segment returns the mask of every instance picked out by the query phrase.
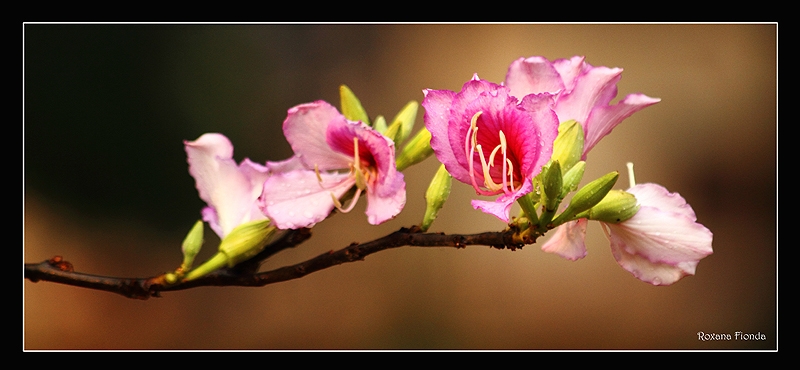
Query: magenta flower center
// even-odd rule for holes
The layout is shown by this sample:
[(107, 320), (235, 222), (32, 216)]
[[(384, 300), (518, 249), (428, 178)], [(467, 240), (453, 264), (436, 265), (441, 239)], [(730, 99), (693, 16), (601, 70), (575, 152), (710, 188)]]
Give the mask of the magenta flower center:
[[(498, 130), (499, 142), (491, 151), (487, 160), (482, 144), (479, 144), (477, 139), (478, 129), (477, 123), (478, 119), (483, 112), (479, 111), (471, 118), (470, 127), (465, 139), (464, 148), (466, 158), (471, 161), (469, 171), (471, 182), (474, 189), (481, 195), (495, 195), (502, 192), (507, 194), (516, 192), (521, 184), (514, 179), (514, 166), (512, 162), (508, 157), (508, 147), (505, 135), (502, 130)], [(502, 167), (501, 178), (498, 184), (490, 173), (491, 168), (495, 166), (495, 157), (499, 152), (502, 156)], [(476, 151), (480, 160), (480, 168), (484, 181), (484, 186), (486, 190), (478, 186), (475, 174), (476, 168), (476, 164), (472, 160)]]
[[(350, 165), (349, 171), (352, 177), (355, 179), (356, 191), (349, 205), (345, 208), (332, 191), (331, 196), (335, 206), (340, 212), (345, 213), (350, 212), (359, 199), (362, 192), (367, 189), (367, 186), (373, 184), (377, 177), (377, 169), (367, 161), (362, 161), (360, 157), (359, 145), (358, 137), (353, 137), (353, 161)], [(322, 180), (316, 165), (314, 170), (317, 171), (317, 176), (321, 186)]]

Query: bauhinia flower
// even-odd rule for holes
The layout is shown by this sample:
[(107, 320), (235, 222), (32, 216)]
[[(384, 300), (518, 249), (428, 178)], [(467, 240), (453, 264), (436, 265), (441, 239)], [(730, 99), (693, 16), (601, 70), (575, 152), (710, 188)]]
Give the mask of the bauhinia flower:
[(457, 180), (472, 185), (478, 195), (489, 196), (500, 195), (495, 201), (472, 200), (473, 207), (508, 222), (510, 206), (520, 197), (532, 191), (532, 179), (550, 159), (558, 128), (558, 118), (551, 108), (553, 101), (550, 93), (512, 96), (509, 88), (479, 79), (476, 74), (473, 79), (464, 84), (460, 92), (445, 90), (425, 90), (422, 104), (426, 111), (424, 118), (427, 128), (431, 134), (431, 145), (438, 159)]
[[(344, 212), (350, 211), (362, 193), (366, 193), (368, 222), (372, 224), (379, 224), (395, 217), (403, 208), (406, 198), (404, 175), (396, 170), (394, 143), (362, 122), (349, 121), (334, 107), (322, 100), (292, 107), (283, 125), (284, 135), (295, 153), (294, 157), (280, 167), (294, 169), (275, 173), (267, 179), (264, 185), (261, 208), (279, 229), (310, 227), (326, 218), (335, 207)], [(339, 199), (354, 186), (356, 190), (349, 206), (343, 207)]]
[(552, 62), (543, 57), (536, 56), (528, 58), (520, 58), (511, 64), (507, 73), (505, 84), (514, 96), (521, 97), (530, 94), (549, 93), (555, 96), (554, 109), (560, 122), (575, 120), (582, 125), (585, 137), (583, 157), (596, 145), (598, 141), (611, 132), (613, 128), (635, 112), (661, 101), (642, 94), (630, 94), (614, 105), (608, 105), (617, 95), (617, 82), (621, 79), (622, 68), (594, 67), (586, 63), (583, 56), (576, 56), (569, 59), (559, 59)]
[[(634, 196), (638, 204), (638, 209), (633, 216), (620, 222), (608, 219), (600, 222), (610, 241), (612, 253), (619, 264), (625, 269), (641, 280), (656, 285), (669, 285), (688, 275), (694, 275), (699, 260), (711, 254), (713, 233), (701, 224), (697, 223), (694, 210), (679, 194), (670, 192), (660, 185), (647, 183), (632, 186), (626, 192)], [(559, 226), (549, 241), (541, 249), (545, 251), (558, 254), (570, 260), (582, 259), (586, 254), (585, 237), (587, 218), (582, 218)], [(602, 201), (597, 207), (603, 207)]]
[(188, 245), (184, 243), (184, 264), (173, 274), (168, 274), (167, 281), (171, 283), (179, 279), (193, 280), (225, 266), (231, 267), (254, 256), (261, 251), (275, 232), (275, 228), (261, 211), (259, 199), (263, 191), (263, 184), (270, 175), (270, 168), (245, 159), (238, 165), (233, 159), (233, 147), (228, 139), (220, 134), (212, 133), (203, 135), (195, 141), (185, 143), (190, 174), (194, 177), (199, 195), (208, 205), (201, 211), (203, 218), (221, 239), (218, 252), (198, 267), (188, 271), (194, 258), (202, 244), (202, 227), (196, 226), (187, 238)]
[(269, 176), (269, 168), (246, 159), (237, 165), (233, 158), (233, 146), (226, 136), (216, 133), (203, 134), (196, 141), (184, 141), (190, 175), (194, 177), (199, 195), (208, 205), (202, 211), (202, 217), (222, 239), (238, 226), (253, 221), (263, 220), (267, 217), (260, 211), (258, 199), (262, 193), (264, 183)]

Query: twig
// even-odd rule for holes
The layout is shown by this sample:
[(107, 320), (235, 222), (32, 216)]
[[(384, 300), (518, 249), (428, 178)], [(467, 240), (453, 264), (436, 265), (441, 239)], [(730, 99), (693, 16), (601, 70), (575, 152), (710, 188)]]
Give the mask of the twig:
[(347, 247), (336, 251), (331, 251), (297, 264), (265, 272), (257, 272), (260, 262), (279, 251), (296, 246), (310, 237), (310, 231), (306, 229), (289, 231), (257, 256), (231, 269), (225, 269), (214, 272), (192, 281), (167, 284), (164, 275), (147, 278), (122, 278), (98, 276), (74, 272), (72, 265), (58, 256), (39, 264), (25, 264), (25, 278), (33, 282), (46, 281), (117, 293), (129, 298), (146, 299), (160, 296), (160, 292), (183, 290), (203, 286), (243, 286), (256, 287), (299, 278), (314, 272), (344, 263), (363, 260), (366, 256), (383, 250), (405, 246), (428, 247), (447, 247), (464, 248), (470, 245), (483, 245), (503, 249), (507, 248), (513, 250), (535, 242), (535, 238), (513, 228), (505, 231), (463, 235), (450, 235), (439, 233), (421, 233), (418, 227), (402, 229), (386, 236), (363, 244), (354, 243)]

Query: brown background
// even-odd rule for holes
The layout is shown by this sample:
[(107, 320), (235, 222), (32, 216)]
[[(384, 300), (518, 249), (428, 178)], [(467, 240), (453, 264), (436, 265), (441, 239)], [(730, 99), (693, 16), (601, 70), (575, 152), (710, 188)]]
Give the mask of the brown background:
[[(186, 165), (182, 142), (214, 130), (232, 139), (237, 160), (247, 157), (259, 162), (284, 159), (291, 153), (279, 129), (289, 107), (321, 98), (338, 105), (338, 85), (347, 83), (359, 96), (370, 115), (392, 116), (409, 100), (421, 101), (423, 88), (458, 90), (472, 74), (501, 83), (511, 60), (539, 54), (551, 59), (585, 55), (590, 64), (624, 68), (618, 97), (639, 91), (663, 101), (629, 118), (590, 152), (586, 180), (635, 162), (638, 182), (657, 182), (684, 196), (714, 235), (714, 254), (700, 262), (696, 274), (666, 288), (643, 284), (615, 263), (600, 227), (590, 224), (587, 257), (574, 263), (543, 252), (535, 244), (513, 252), (482, 247), (425, 249), (409, 247), (386, 251), (296, 280), (259, 288), (203, 288), (164, 294), (163, 298), (138, 301), (111, 294), (50, 283), (23, 282), (23, 349), (773, 349), (777, 347), (777, 25), (479, 25), (25, 25), (25, 81), (23, 262), (39, 262), (58, 254), (72, 262), (79, 271), (102, 275), (146, 277), (173, 269), (180, 263), (180, 243), (202, 207)], [(363, 202), (350, 214), (338, 215), (318, 225), (310, 242), (269, 259), (264, 269), (295, 263), (329, 250), (372, 239), (419, 222), (424, 205), (423, 192), (438, 163), (433, 158), (406, 171), (408, 194), (407, 208), (394, 220), (376, 227), (367, 225)], [(475, 192), (465, 184), (457, 183), (432, 231), (468, 233), (503, 229), (503, 223), (468, 206)], [(698, 341), (698, 333), (764, 333), (767, 341)], [(205, 252), (212, 253), (215, 240), (210, 237)], [(628, 187), (624, 174), (617, 188)]]

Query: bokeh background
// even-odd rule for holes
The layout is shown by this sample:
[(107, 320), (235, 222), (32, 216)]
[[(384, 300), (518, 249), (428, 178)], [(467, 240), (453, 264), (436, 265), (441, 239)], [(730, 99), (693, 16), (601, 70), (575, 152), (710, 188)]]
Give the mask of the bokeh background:
[[(501, 83), (511, 60), (539, 54), (551, 59), (585, 55), (590, 64), (624, 68), (618, 98), (638, 91), (663, 101), (630, 117), (590, 153), (586, 180), (616, 169), (623, 173), (617, 188), (626, 188), (625, 162), (634, 161), (638, 182), (657, 182), (684, 196), (714, 235), (714, 254), (700, 262), (696, 274), (665, 288), (642, 283), (616, 264), (599, 224), (589, 225), (588, 257), (573, 263), (532, 245), (516, 251), (477, 246), (464, 249), (403, 247), (369, 256), (364, 261), (337, 266), (297, 280), (256, 288), (198, 288), (140, 302), (109, 293), (44, 282), (23, 282), (23, 349), (777, 349), (777, 24), (471, 25), (67, 25), (29, 24), (24, 26), (23, 225), (24, 262), (35, 263), (60, 254), (81, 272), (124, 277), (149, 277), (175, 268), (181, 262), (180, 243), (203, 207), (188, 171), (182, 142), (209, 132), (222, 132), (234, 142), (237, 161), (247, 157), (258, 162), (285, 159), (292, 153), (280, 130), (288, 107), (322, 98), (338, 106), (338, 86), (346, 83), (358, 95), (369, 114), (391, 117), (409, 100), (421, 101), (423, 88), (458, 90), (474, 74)], [(350, 214), (338, 214), (315, 227), (312, 239), (265, 262), (263, 270), (293, 264), (354, 242), (365, 242), (419, 222), (424, 208), (423, 193), (439, 163), (433, 158), (407, 170), (408, 206), (396, 219), (379, 226), (368, 225), (362, 201)], [(431, 232), (466, 233), (501, 230), (505, 224), (469, 207), (475, 191), (458, 182)], [(698, 332), (732, 334), (737, 331), (765, 334), (766, 341), (698, 341)], [(209, 235), (204, 257), (216, 248), (214, 237)]]

